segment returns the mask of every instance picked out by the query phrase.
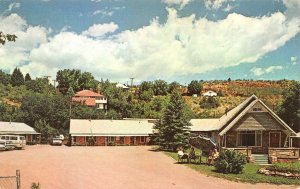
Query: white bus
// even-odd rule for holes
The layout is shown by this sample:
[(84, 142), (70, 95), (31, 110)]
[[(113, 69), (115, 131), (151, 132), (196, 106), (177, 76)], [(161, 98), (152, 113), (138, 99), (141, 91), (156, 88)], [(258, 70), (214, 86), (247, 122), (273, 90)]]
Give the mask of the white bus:
[(26, 140), (24, 136), (14, 135), (0, 135), (0, 141), (5, 141), (11, 143), (16, 147), (14, 148), (21, 149), (25, 148), (26, 144)]

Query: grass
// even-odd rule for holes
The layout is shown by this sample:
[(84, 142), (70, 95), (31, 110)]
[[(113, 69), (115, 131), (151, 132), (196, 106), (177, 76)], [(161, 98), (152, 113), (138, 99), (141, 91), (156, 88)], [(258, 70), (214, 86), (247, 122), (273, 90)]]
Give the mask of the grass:
[[(187, 166), (201, 173), (211, 176), (222, 178), (229, 180), (238, 182), (259, 183), (268, 183), (280, 185), (280, 184), (295, 185), (300, 185), (300, 180), (298, 179), (290, 179), (282, 177), (278, 177), (263, 175), (256, 172), (262, 167), (251, 163), (247, 163), (245, 166), (243, 173), (239, 174), (225, 174), (216, 172), (214, 166), (209, 166), (205, 164), (184, 164)], [(163, 152), (167, 155), (171, 157), (177, 161), (177, 153), (173, 152)]]

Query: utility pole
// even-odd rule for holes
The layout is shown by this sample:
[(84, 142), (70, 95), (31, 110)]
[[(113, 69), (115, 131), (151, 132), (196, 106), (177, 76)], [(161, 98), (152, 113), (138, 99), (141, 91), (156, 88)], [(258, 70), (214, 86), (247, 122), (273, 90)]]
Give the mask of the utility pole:
[(134, 78), (130, 78), (131, 82), (131, 89), (133, 86), (133, 82)]
[(56, 80), (52, 80), (54, 83), (54, 88), (56, 88)]
[(45, 79), (47, 79), (49, 85), (49, 78), (51, 78), (51, 76), (44, 76)]

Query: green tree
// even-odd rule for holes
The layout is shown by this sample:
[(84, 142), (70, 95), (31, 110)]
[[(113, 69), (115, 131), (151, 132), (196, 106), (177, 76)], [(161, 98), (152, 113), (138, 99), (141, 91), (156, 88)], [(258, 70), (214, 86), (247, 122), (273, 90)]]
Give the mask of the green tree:
[(57, 130), (53, 128), (44, 120), (40, 119), (41, 120), (36, 121), (34, 125), (35, 125), (35, 128), (37, 132), (41, 133), (41, 139), (42, 143), (47, 143), (51, 137), (55, 137), (54, 136), (59, 134)]
[(79, 87), (80, 90), (89, 89), (91, 89), (96, 90), (97, 86), (97, 85), (99, 82), (95, 80), (93, 75), (91, 73), (87, 72), (83, 72), (78, 79), (78, 83)]
[(210, 97), (203, 97), (200, 102), (200, 107), (203, 108), (207, 108), (211, 109), (212, 108), (216, 108), (220, 106), (220, 101), (218, 97), (208, 96)]
[(167, 95), (168, 91), (168, 83), (166, 81), (162, 80), (155, 80), (153, 85), (153, 89), (154, 95)]
[(81, 71), (79, 70), (72, 69), (74, 70), (72, 70), (66, 69), (62, 70), (60, 70), (57, 72), (56, 79), (57, 83), (58, 81), (58, 85), (57, 87), (59, 91), (63, 94), (66, 94), (69, 88), (72, 87), (75, 92), (79, 91), (80, 89), (80, 87), (78, 81), (81, 76)]
[(11, 82), (12, 86), (19, 86), (24, 84), (24, 77), (22, 73), (19, 68), (15, 68), (11, 76)]
[(153, 90), (153, 86), (152, 82), (148, 81), (144, 81), (140, 84), (139, 89), (139, 93), (138, 93), (140, 101), (141, 100), (150, 101), (154, 94)]
[(104, 111), (93, 108), (88, 107), (83, 105), (74, 105), (72, 109), (72, 118), (81, 119), (104, 119), (105, 117), (105, 113)]
[(10, 84), (10, 75), (6, 73), (1, 70), (0, 71), (0, 83), (4, 84), (2, 85), (6, 85)]
[(276, 111), (280, 118), (281, 117), (294, 131), (299, 132), (300, 130), (300, 82), (296, 81), (292, 82), (288, 89), (284, 91), (283, 95), (284, 99), (282, 105), (278, 107)]
[(158, 135), (157, 139), (160, 146), (165, 149), (171, 149), (175, 151), (178, 147), (183, 146), (187, 146), (189, 143), (190, 123), (190, 119), (187, 115), (186, 110), (186, 106), (179, 92), (174, 90), (170, 97), (170, 101), (165, 110), (161, 119), (156, 122), (154, 128), (158, 130)]
[(139, 93), (141, 93), (145, 91), (148, 91), (153, 90), (153, 86), (152, 82), (148, 81), (144, 81), (140, 84), (139, 89)]
[(201, 82), (196, 80), (192, 80), (188, 85), (188, 94), (191, 95), (196, 94), (200, 94), (200, 93), (202, 89), (202, 84)]
[(139, 96), (139, 97), (140, 100), (149, 101), (147, 102), (151, 101), (151, 100), (153, 96), (154, 95), (152, 90), (145, 90), (147, 91), (143, 91)]
[(175, 81), (169, 84), (168, 93), (172, 93), (174, 90), (179, 90), (180, 88), (180, 84), (177, 82)]
[(25, 76), (25, 82), (28, 81), (32, 80), (30, 74), (28, 72)]
[[(48, 79), (46, 78), (36, 78), (36, 80), (29, 80), (25, 81), (25, 84), (27, 88), (28, 89), (38, 93), (49, 93), (51, 89), (49, 84), (48, 83)], [(54, 92), (54, 88), (53, 91), (51, 92)]]
[(10, 41), (15, 42), (17, 37), (17, 36), (13, 34), (4, 34), (1, 30), (0, 32), (0, 44), (4, 45), (6, 42), (12, 42)]

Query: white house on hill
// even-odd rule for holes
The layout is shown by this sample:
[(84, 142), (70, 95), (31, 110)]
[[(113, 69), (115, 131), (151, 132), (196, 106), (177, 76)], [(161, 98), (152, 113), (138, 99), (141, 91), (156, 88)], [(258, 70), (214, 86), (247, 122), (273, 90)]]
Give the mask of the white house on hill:
[(210, 90), (205, 93), (203, 93), (203, 96), (217, 96), (217, 93), (213, 91)]

